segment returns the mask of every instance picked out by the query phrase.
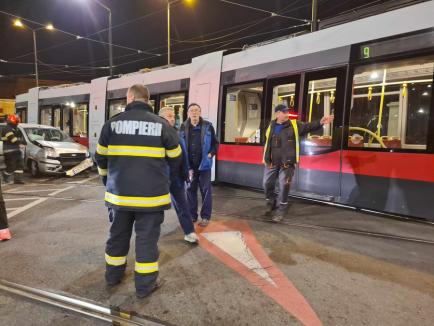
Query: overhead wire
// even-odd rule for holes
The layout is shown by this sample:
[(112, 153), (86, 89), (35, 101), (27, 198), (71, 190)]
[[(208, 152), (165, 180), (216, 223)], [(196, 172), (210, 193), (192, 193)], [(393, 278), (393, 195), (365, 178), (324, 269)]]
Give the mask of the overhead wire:
[[(301, 24), (288, 27), (276, 30), (266, 32), (258, 33), (242, 37), (232, 40), (231, 43), (235, 42), (236, 41), (253, 37), (260, 36), (268, 34), (282, 31), (300, 27), (310, 25), (310, 23), (303, 23), (305, 24)], [(173, 54), (175, 54), (187, 52), (201, 48), (204, 48), (222, 44), (227, 43), (227, 41), (220, 41), (211, 44), (207, 44), (192, 48), (185, 49), (171, 52)], [(123, 63), (116, 66), (117, 67), (128, 65), (130, 64), (148, 60), (153, 58), (145, 58), (141, 59), (135, 60), (129, 62)]]
[[(90, 38), (85, 36), (81, 36), (61, 29), (55, 28), (55, 30), (67, 35), (71, 36), (77, 39), (89, 41), (105, 45), (110, 45), (110, 43), (103, 41)], [(134, 51), (138, 53), (142, 53), (152, 55), (158, 57), (162, 55), (149, 52), (145, 50), (144, 50), (133, 48), (126, 46), (113, 43), (111, 43), (112, 46), (126, 50)], [(0, 13), (8, 16), (20, 19), (24, 21), (29, 22), (35, 25), (42, 27), (46, 26), (45, 25), (41, 23), (35, 21), (1, 10), (0, 9)]]
[[(90, 69), (109, 69), (109, 67), (88, 66), (74, 65), (61, 64), (57, 64), (43, 63), (44, 65), (49, 66), (60, 67), (67, 68), (71, 68)], [(0, 59), (0, 64), (10, 64), (29, 65), (33, 65), (36, 63), (32, 62), (25, 62), (9, 60)], [(42, 61), (39, 60), (37, 61), (42, 63)]]
[(257, 11), (269, 14), (272, 16), (275, 16), (290, 19), (299, 21), (307, 23), (311, 21), (307, 19), (296, 18), (298, 17), (293, 17), (277, 13), (278, 12), (275, 12), (263, 9), (248, 5), (242, 4), (237, 2), (226, 0), (218, 0), (218, 1), (234, 5), (238, 6)]

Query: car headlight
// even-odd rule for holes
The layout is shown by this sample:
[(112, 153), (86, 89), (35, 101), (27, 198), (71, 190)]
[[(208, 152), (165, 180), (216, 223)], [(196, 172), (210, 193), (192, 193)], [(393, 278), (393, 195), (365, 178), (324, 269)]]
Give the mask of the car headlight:
[(88, 151), (86, 151), (86, 158), (89, 158), (90, 156), (90, 152)]
[(48, 147), (44, 147), (44, 152), (46, 157), (58, 157), (58, 154), (54, 148)]

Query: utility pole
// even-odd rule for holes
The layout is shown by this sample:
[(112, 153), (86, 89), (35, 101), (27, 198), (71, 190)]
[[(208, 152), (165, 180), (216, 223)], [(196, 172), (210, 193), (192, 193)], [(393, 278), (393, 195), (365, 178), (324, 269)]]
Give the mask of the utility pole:
[(168, 0), (167, 3), (167, 55), (168, 67), (171, 63), (171, 49), (170, 30), (170, 0)]
[(318, 30), (318, 20), (317, 16), (318, 8), (318, 1), (316, 0), (312, 0), (312, 11), (311, 28), (311, 32), (314, 32)]
[(39, 83), (38, 68), (37, 48), (36, 39), (36, 30), (34, 29), (32, 29), (33, 35), (34, 55), (35, 73), (36, 87), (39, 87)]

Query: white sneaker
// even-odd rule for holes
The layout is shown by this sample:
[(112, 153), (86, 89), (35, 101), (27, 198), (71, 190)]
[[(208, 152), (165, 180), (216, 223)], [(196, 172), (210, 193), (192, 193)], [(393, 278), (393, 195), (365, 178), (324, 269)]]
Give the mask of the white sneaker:
[(199, 239), (198, 238), (198, 237), (195, 232), (193, 232), (187, 235), (185, 235), (184, 240), (190, 243), (197, 243)]

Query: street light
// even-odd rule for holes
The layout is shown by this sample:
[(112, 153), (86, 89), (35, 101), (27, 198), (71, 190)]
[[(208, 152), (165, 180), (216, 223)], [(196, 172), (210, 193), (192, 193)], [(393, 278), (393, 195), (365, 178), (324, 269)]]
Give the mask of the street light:
[(37, 51), (37, 49), (36, 32), (42, 29), (50, 30), (51, 31), (55, 30), (54, 26), (50, 23), (44, 26), (37, 28), (36, 29), (24, 24), (20, 19), (15, 19), (13, 25), (14, 26), (18, 28), (23, 28), (21, 29), (27, 28), (31, 30), (33, 35), (33, 41), (34, 55), (35, 75), (36, 87), (39, 87), (38, 64)]

